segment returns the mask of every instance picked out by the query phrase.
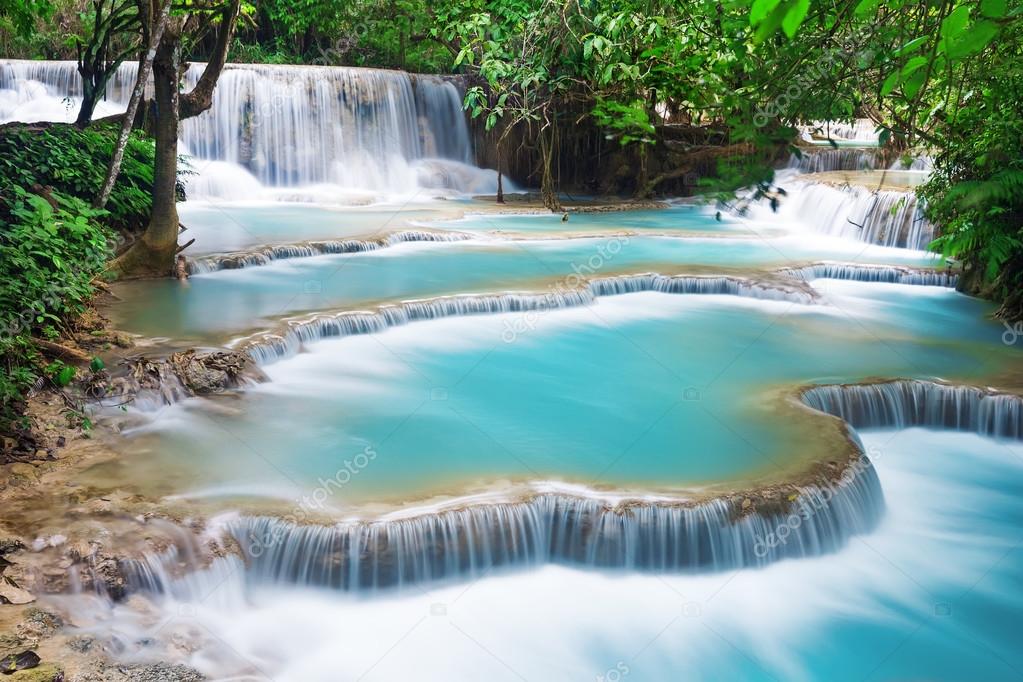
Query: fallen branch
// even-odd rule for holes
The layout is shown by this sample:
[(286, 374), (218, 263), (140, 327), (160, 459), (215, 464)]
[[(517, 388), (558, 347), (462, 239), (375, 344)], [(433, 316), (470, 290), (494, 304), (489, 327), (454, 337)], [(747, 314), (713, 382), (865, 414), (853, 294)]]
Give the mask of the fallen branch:
[(44, 354), (57, 359), (64, 359), (68, 358), (78, 364), (86, 365), (90, 363), (92, 358), (81, 351), (57, 343), (34, 337), (32, 337), (32, 341)]

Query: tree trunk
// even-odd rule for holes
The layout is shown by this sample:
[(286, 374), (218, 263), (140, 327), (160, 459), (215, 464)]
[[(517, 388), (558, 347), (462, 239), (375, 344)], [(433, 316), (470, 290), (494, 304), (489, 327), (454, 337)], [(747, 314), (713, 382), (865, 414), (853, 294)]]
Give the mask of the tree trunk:
[[(121, 127), (103, 187), (93, 203), (95, 208), (103, 208), (107, 202), (118, 177), (124, 153), (145, 88), (151, 71), (157, 48), (161, 41), (168, 19), (171, 0), (162, 0), (161, 7), (153, 30), (146, 30), (148, 37), (140, 63), (136, 82)], [(152, 20), (148, 11), (150, 6), (148, 0), (141, 0), (139, 6), (144, 26), (149, 26)]]
[(497, 188), (496, 203), (501, 204), (505, 203), (503, 187), (503, 177), (501, 161), (501, 152), (500, 141), (497, 147)]
[(111, 270), (117, 275), (140, 276), (164, 276), (171, 273), (176, 253), (179, 223), (176, 205), (177, 159), (178, 155), (179, 99), (178, 83), (180, 60), (178, 35), (169, 36), (160, 44), (153, 63), (156, 110), (155, 132), (156, 150), (152, 194), (153, 200), (151, 220), (143, 236), (111, 264)]
[(153, 199), (151, 220), (144, 235), (110, 265), (112, 273), (119, 276), (166, 276), (172, 273), (176, 256), (179, 221), (176, 209), (177, 157), (178, 128), (181, 119), (197, 115), (211, 107), (214, 90), (225, 63), (240, 9), (240, 0), (230, 0), (220, 15), (221, 22), (214, 51), (195, 87), (187, 94), (179, 94), (179, 81), (181, 74), (180, 49), (182, 26), (176, 22), (167, 27), (156, 53), (154, 64), (156, 153), (152, 194)]
[(645, 142), (640, 141), (638, 150), (639, 162), (639, 170), (635, 192), (636, 198), (642, 198), (641, 193), (645, 191), (649, 181), (648, 170), (648, 150)]
[(93, 75), (89, 69), (80, 64), (78, 69), (80, 74), (83, 88), (83, 99), (76, 120), (76, 126), (83, 129), (88, 126), (91, 121), (96, 105), (100, 95), (96, 90), (93, 84)]
[(541, 196), (544, 206), (553, 212), (560, 212), (562, 208), (556, 192), (552, 166), (555, 143), (553, 124), (541, 131), (539, 138), (541, 158)]

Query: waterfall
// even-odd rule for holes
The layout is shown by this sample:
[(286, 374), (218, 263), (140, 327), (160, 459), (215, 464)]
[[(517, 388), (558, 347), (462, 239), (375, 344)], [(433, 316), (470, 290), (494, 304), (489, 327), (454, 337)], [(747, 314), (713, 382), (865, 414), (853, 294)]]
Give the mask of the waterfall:
[(796, 169), (804, 173), (815, 173), (835, 171), (850, 171), (871, 170), (877, 168), (879, 154), (877, 150), (848, 148), (830, 149), (821, 149), (801, 150), (801, 155), (792, 154), (787, 165), (788, 169)]
[(901, 156), (894, 161), (889, 168), (889, 170), (930, 171), (933, 169), (934, 158), (928, 154), (922, 154), (917, 156), (903, 157)]
[[(766, 500), (757, 492), (731, 494), (700, 502), (662, 499), (610, 499), (548, 492), (529, 493), (519, 501), (450, 503), (445, 509), (407, 510), (401, 517), (347, 521), (331, 525), (310, 525), (295, 518), (233, 517), (221, 526), (231, 545), (237, 546), (245, 559), (219, 558), (203, 571), (178, 577), (189, 564), (173, 549), (121, 564), (128, 591), (150, 591), (181, 599), (195, 598), (218, 581), (233, 580), (239, 592), (246, 583), (260, 585), (300, 584), (361, 593), (487, 575), (495, 569), (528, 568), (548, 564), (648, 572), (709, 572), (761, 566), (783, 559), (816, 556), (839, 549), (851, 537), (872, 531), (885, 511), (884, 499), (877, 476), (854, 434), (849, 433), (853, 453), (840, 475), (788, 490), (770, 490)], [(979, 388), (913, 380), (903, 380), (872, 384), (813, 386), (800, 392), (808, 407), (842, 418), (854, 427), (893, 428), (921, 426), (959, 429), (997, 437), (1023, 439), (1023, 397)], [(744, 512), (747, 499), (759, 500)]]
[(203, 274), (226, 269), (236, 269), (266, 265), (276, 260), (334, 254), (358, 253), (372, 251), (402, 243), (421, 242), (452, 242), (473, 239), (474, 235), (456, 232), (434, 232), (423, 230), (404, 230), (375, 239), (354, 239), (307, 242), (295, 244), (269, 245), (248, 251), (202, 257), (189, 261), (189, 274)]
[(458, 316), (520, 312), (537, 312), (588, 305), (598, 297), (650, 291), (675, 294), (719, 294), (771, 300), (785, 300), (803, 304), (813, 303), (815, 295), (811, 289), (761, 283), (730, 277), (696, 276), (669, 276), (645, 274), (595, 279), (578, 289), (566, 289), (537, 294), (513, 293), (486, 295), (469, 294), (442, 297), (382, 306), (373, 311), (349, 311), (320, 314), (307, 319), (290, 321), (284, 329), (278, 332), (265, 333), (236, 342), (237, 347), (249, 353), (260, 366), (297, 354), (302, 344), (326, 338), (376, 333), (416, 321)]
[[(698, 503), (634, 501), (612, 504), (602, 499), (546, 493), (516, 502), (476, 504), (392, 520), (354, 521), (327, 526), (302, 524), (269, 517), (243, 517), (226, 524), (226, 532), (245, 556), (247, 581), (258, 584), (301, 584), (358, 592), (451, 579), (481, 577), (496, 568), (528, 568), (550, 563), (596, 568), (662, 572), (720, 571), (763, 565), (785, 558), (816, 556), (839, 549), (850, 536), (872, 531), (884, 510), (883, 494), (871, 463), (859, 456), (848, 466), (847, 475), (829, 485), (800, 487), (789, 505), (774, 505), (771, 511), (742, 513), (742, 494)], [(124, 572), (132, 589), (180, 595), (192, 587), (171, 576), (164, 555), (133, 563)]]
[[(76, 120), (82, 97), (82, 84), (75, 61), (64, 61), (0, 60), (0, 123), (15, 121), (29, 122), (50, 121), (70, 123)], [(124, 111), (136, 78), (137, 64), (123, 64), (107, 84), (106, 99), (99, 102), (93, 116), (98, 118)]]
[[(193, 156), (191, 164), (200, 177), (186, 180), (194, 198), (265, 199), (263, 187), (284, 188), (323, 186), (391, 193), (410, 193), (422, 188), (480, 192), (496, 190), (496, 173), (475, 168), (470, 135), (459, 88), (451, 80), (388, 70), (342, 67), (282, 66), (228, 64), (220, 77), (210, 110), (181, 123), (182, 153)], [(39, 62), (8, 60), (0, 62), (0, 121), (74, 120), (82, 88), (74, 62)], [(137, 63), (122, 64), (107, 88), (108, 101), (97, 115), (123, 112), (137, 73)], [(186, 91), (197, 81), (205, 65), (191, 63), (184, 77)]]
[(909, 191), (872, 190), (862, 187), (847, 185), (838, 187), (822, 183), (806, 183), (797, 181), (786, 187), (788, 195), (782, 198), (779, 214), (784, 219), (800, 222), (820, 232), (884, 246), (924, 250), (934, 238), (934, 227), (925, 219), (915, 194)]
[(589, 282), (588, 287), (594, 296), (609, 296), (648, 291), (675, 294), (728, 295), (769, 300), (789, 301), (797, 303), (808, 304), (814, 302), (816, 295), (811, 289), (754, 281), (736, 277), (714, 276), (668, 276), (656, 274), (640, 274), (594, 279)]
[(835, 279), (868, 282), (880, 282), (930, 286), (955, 287), (958, 282), (958, 274), (925, 268), (914, 268), (898, 266), (870, 265), (830, 262), (822, 262), (798, 268), (785, 269), (778, 272), (802, 281), (810, 281), (814, 279)]
[(800, 126), (804, 138), (812, 140), (814, 136), (822, 138), (826, 137), (838, 140), (844, 140), (860, 142), (877, 145), (880, 136), (876, 131), (877, 125), (870, 119), (855, 119), (850, 122), (822, 121), (815, 121), (808, 125)]
[(204, 565), (201, 555), (202, 549), (179, 543), (163, 551), (145, 554), (137, 559), (123, 559), (118, 562), (118, 570), (124, 583), (124, 595), (142, 592), (157, 594), (180, 601), (198, 601), (223, 607), (237, 606), (245, 603), (245, 578), (246, 567), (242, 558), (232, 555), (217, 558)]
[(994, 437), (1023, 439), (1023, 397), (970, 386), (957, 386), (917, 380), (897, 380), (882, 383), (818, 386), (806, 389), (802, 393), (803, 402), (814, 409), (839, 417), (856, 428), (906, 428), (915, 426), (961, 430)]

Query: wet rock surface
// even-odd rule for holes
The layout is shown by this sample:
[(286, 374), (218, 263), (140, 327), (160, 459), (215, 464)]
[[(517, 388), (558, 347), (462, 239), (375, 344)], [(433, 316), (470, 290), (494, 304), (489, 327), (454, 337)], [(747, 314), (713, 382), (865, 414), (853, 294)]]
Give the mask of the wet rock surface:
[(193, 349), (175, 353), (165, 358), (153, 359), (141, 356), (126, 359), (127, 374), (111, 379), (109, 390), (103, 398), (118, 398), (122, 403), (137, 402), (156, 402), (164, 404), (171, 404), (190, 397), (211, 395), (225, 392), (243, 385), (263, 380), (262, 374), (247, 355), (231, 351), (202, 352)]
[(0, 673), (7, 675), (21, 670), (25, 670), (37, 667), (41, 659), (34, 651), (27, 650), (14, 654), (10, 654), (0, 659)]

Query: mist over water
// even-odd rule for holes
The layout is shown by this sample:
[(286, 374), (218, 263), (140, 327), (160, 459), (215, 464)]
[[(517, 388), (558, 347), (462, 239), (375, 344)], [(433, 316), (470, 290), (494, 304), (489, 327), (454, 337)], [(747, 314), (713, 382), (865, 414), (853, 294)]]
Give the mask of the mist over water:
[[(973, 435), (912, 429), (861, 433), (888, 499), (888, 512), (876, 531), (827, 556), (781, 562), (759, 569), (691, 576), (597, 573), (558, 567), (483, 576), (470, 582), (367, 598), (308, 588), (245, 586), (243, 568), (216, 575), (199, 590), (162, 603), (154, 617), (165, 633), (183, 633), (210, 645), (189, 658), (208, 674), (227, 676), (244, 671), (255, 679), (295, 680), (484, 678), (489, 679), (611, 679), (608, 670), (629, 671), (622, 679), (860, 680), (872, 675), (880, 679), (1013, 679), (1023, 660), (1015, 641), (1014, 616), (1023, 606), (1017, 587), (1023, 579), (1017, 529), (1023, 520), (1023, 455), (1018, 442), (996, 441)], [(132, 655), (147, 655), (138, 642), (149, 631), (120, 606), (111, 612), (89, 611), (98, 632), (108, 632), (111, 621)]]

